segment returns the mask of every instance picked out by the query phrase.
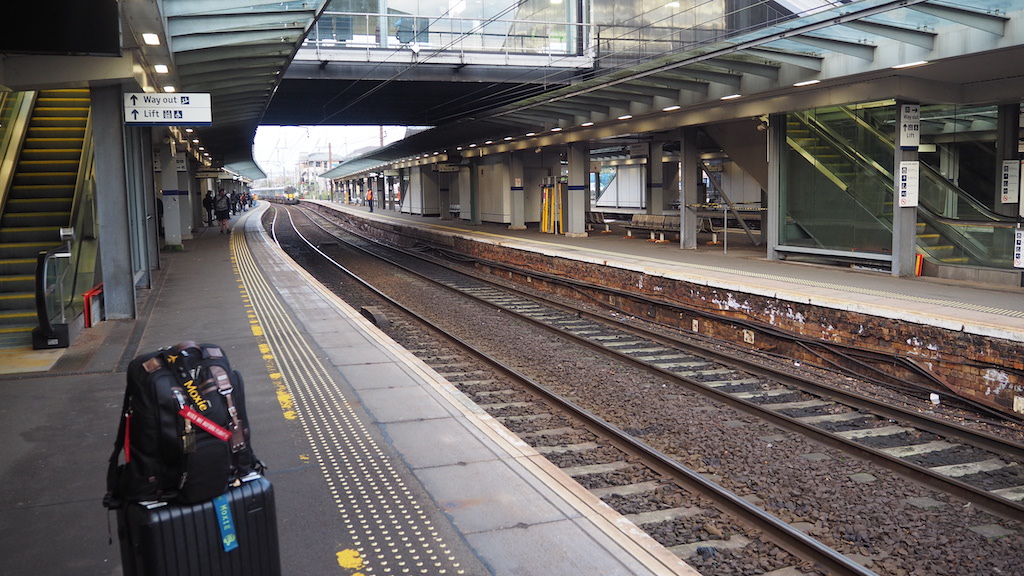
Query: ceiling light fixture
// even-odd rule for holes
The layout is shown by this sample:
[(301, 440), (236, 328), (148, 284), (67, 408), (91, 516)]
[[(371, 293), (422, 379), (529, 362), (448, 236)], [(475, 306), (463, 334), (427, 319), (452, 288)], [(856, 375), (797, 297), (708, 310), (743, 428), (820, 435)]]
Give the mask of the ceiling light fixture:
[(173, 86), (164, 86), (163, 88), (164, 92), (169, 93), (171, 93), (176, 92), (176, 88)]
[(928, 61), (920, 60), (922, 61), (918, 61), (892, 66), (893, 69), (902, 69), (920, 66), (928, 64)]
[(154, 33), (143, 33), (142, 37), (145, 44), (153, 46), (158, 46), (161, 44), (159, 35)]
[(681, 109), (681, 106), (677, 105), (674, 105), (661, 109), (665, 112), (672, 112)]
[(629, 114), (624, 115), (620, 116), (616, 119), (621, 120), (627, 120), (633, 118), (633, 116)]
[(725, 96), (724, 96), (720, 98), (721, 101), (730, 100), (739, 98), (743, 95), (739, 94), (733, 94)]
[(594, 122), (589, 121), (582, 124), (581, 123), (581, 127), (589, 127), (594, 125)]
[(159, 74), (166, 74), (170, 71), (169, 70), (168, 66), (164, 64), (158, 64), (154, 65), (154, 71)]
[(799, 82), (793, 84), (794, 87), (803, 87), (813, 85), (821, 82), (819, 81), (821, 80), (814, 79), (816, 80), (810, 80)]

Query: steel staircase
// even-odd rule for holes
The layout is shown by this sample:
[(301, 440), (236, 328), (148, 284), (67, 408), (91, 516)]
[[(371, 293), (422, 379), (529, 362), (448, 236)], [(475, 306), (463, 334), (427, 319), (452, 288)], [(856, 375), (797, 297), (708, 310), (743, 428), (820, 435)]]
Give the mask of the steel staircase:
[(34, 276), (38, 253), (60, 246), (60, 228), (70, 226), (71, 212), (90, 108), (89, 90), (52, 90), (39, 92), (16, 166), (14, 176), (0, 220), (0, 348), (31, 347), (31, 330), (38, 325), (34, 299)]

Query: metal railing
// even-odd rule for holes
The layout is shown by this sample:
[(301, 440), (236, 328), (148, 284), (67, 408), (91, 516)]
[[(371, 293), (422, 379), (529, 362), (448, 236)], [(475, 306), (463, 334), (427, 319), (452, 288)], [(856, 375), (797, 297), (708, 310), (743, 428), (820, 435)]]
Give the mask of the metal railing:
[(69, 240), (64, 244), (48, 251), (42, 251), (38, 254), (35, 278), (35, 304), (39, 326), (32, 331), (33, 349), (63, 348), (70, 346), (70, 332), (65, 303), (69, 295), (65, 294), (71, 269), (71, 244)]
[(405, 48), (421, 53), (425, 52), (501, 54), (507, 56), (540, 55), (548, 57), (567, 57), (586, 56), (591, 44), (588, 24), (558, 21), (445, 17), (429, 18), (415, 15), (348, 12), (326, 12), (320, 17), (307, 36), (302, 47), (319, 51), (386, 49), (391, 50)]

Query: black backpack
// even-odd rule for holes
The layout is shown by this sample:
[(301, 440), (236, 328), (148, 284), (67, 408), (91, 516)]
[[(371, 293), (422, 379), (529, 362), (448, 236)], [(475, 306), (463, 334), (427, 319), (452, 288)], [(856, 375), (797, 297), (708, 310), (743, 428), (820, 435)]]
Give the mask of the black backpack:
[(262, 473), (263, 465), (255, 457), (250, 445), (241, 374), (232, 369), (222, 350), (214, 345), (190, 342), (133, 358), (127, 370), (127, 384), (120, 424), (109, 466), (105, 505), (112, 510), (132, 501), (164, 500), (186, 504), (207, 501), (223, 493), (243, 476), (255, 470)]

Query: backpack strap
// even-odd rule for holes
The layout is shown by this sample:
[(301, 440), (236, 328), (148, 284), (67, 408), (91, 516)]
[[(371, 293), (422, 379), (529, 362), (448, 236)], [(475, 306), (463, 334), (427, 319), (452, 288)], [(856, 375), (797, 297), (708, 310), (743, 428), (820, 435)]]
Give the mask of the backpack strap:
[[(228, 429), (232, 432), (231, 445), (232, 452), (237, 452), (245, 447), (245, 441), (244, 432), (239, 413), (232, 396), (233, 386), (230, 376), (226, 370), (219, 364), (211, 364), (208, 369), (215, 382), (219, 392), (225, 399), (231, 419)], [(214, 346), (202, 346), (203, 358), (218, 360), (223, 359), (224, 355), (221, 348)]]
[[(131, 446), (130, 442), (132, 411), (132, 396), (130, 388), (126, 386), (121, 413), (121, 417), (114, 443), (114, 448), (109, 460), (107, 478), (107, 492), (103, 499), (103, 505), (109, 509), (119, 508), (122, 504), (120, 496), (117, 492), (120, 467), (118, 461), (123, 450), (126, 465), (131, 459)], [(142, 364), (147, 373), (152, 373), (164, 365), (162, 358), (158, 355), (151, 358)]]

